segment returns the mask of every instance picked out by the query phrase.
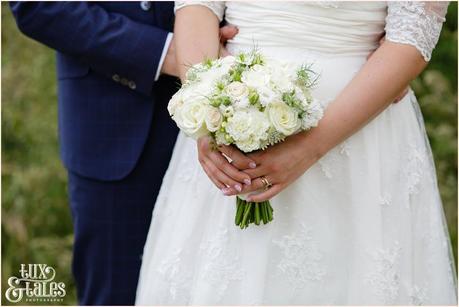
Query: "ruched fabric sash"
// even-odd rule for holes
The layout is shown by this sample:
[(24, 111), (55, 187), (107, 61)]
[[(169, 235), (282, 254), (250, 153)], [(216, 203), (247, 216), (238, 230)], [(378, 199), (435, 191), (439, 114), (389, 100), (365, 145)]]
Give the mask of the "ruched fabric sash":
[(239, 27), (239, 34), (230, 42), (238, 45), (294, 48), (341, 56), (350, 55), (365, 55), (377, 48), (379, 39), (383, 36), (387, 6), (385, 2), (343, 2), (337, 3), (336, 7), (325, 7), (309, 2), (246, 2), (232, 1), (226, 3), (226, 21)]

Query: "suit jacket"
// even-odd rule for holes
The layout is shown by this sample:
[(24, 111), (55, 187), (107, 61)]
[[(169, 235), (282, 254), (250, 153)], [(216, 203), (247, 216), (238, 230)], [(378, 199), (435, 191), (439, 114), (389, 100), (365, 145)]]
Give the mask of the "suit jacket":
[[(68, 169), (80, 175), (101, 180), (119, 180), (131, 172), (138, 160), (151, 129), (161, 128), (162, 140), (157, 141), (158, 149), (171, 150), (178, 130), (164, 111), (152, 122), (153, 114), (160, 108), (166, 108), (168, 100), (177, 89), (177, 78), (162, 76), (155, 83), (154, 79), (168, 32), (173, 31), (173, 2), (14, 2), (10, 4), (18, 26), (23, 33), (57, 51), (58, 100), (59, 106), (59, 135), (62, 159)], [(157, 161), (157, 163), (168, 163), (168, 161)]]

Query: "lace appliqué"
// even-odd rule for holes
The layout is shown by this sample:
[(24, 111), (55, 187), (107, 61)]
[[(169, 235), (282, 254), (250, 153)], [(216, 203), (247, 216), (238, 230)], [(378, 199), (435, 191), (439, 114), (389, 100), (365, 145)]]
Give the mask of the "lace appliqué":
[(178, 171), (177, 178), (185, 182), (190, 182), (193, 177), (194, 172), (194, 168), (191, 164), (191, 160), (190, 162), (187, 158), (187, 161), (183, 161), (183, 163), (180, 163), (180, 167)]
[[(438, 41), (442, 27), (443, 22), (445, 21), (444, 15), (447, 11), (443, 8), (444, 13), (436, 13), (434, 8), (428, 9), (426, 2), (420, 1), (388, 1), (388, 14), (386, 18), (386, 39), (393, 42), (407, 44), (411, 45), (417, 48), (427, 62), (429, 61), (433, 50)], [(447, 3), (442, 4), (447, 7)]]
[(203, 263), (206, 263), (201, 276), (203, 279), (213, 284), (217, 293), (219, 298), (221, 299), (229, 285), (233, 281), (242, 280), (245, 275), (245, 271), (241, 269), (239, 255), (236, 251), (231, 249), (229, 233), (229, 229), (219, 229), (214, 235), (214, 236), (201, 244), (200, 247), (202, 254)]
[(340, 154), (347, 156), (351, 155), (350, 154), (350, 147), (346, 141), (345, 141), (341, 143), (339, 147), (340, 149)]
[(367, 276), (366, 281), (368, 283), (373, 287), (373, 292), (382, 299), (385, 304), (392, 304), (397, 299), (400, 286), (400, 278), (398, 270), (401, 248), (396, 241), (394, 248), (383, 249), (379, 249), (371, 254), (375, 264), (374, 271)]
[(335, 171), (334, 167), (338, 161), (335, 150), (333, 150), (329, 152), (318, 161), (318, 163), (323, 173), (326, 178), (331, 179), (335, 176)]
[(404, 163), (404, 167), (402, 171), (402, 181), (405, 185), (405, 188), (409, 195), (415, 194), (419, 192), (419, 186), (422, 179), (426, 170), (426, 166), (427, 158), (425, 148), (411, 144), (408, 149), (406, 161)]
[(379, 200), (379, 204), (382, 206), (389, 206), (392, 202), (392, 198), (390, 194), (386, 193), (381, 196), (380, 196)]
[(318, 161), (318, 163), (323, 173), (326, 178), (331, 179), (335, 176), (336, 172), (338, 171), (337, 168), (342, 167), (342, 162), (343, 156), (348, 157), (350, 156), (350, 145), (345, 141), (330, 151)]
[(326, 267), (321, 263), (323, 255), (319, 249), (317, 244), (313, 239), (311, 235), (311, 229), (307, 228), (304, 224), (301, 224), (301, 230), (291, 235), (285, 235), (279, 240), (273, 240), (273, 243), (282, 249), (282, 258), (278, 264), (277, 267), (280, 273), (286, 276), (292, 287), (296, 289), (301, 289), (310, 281), (321, 281), (326, 274)]
[(427, 302), (428, 298), (426, 288), (424, 287), (420, 287), (416, 285), (414, 285), (410, 292), (409, 296), (410, 298), (412, 306), (413, 305), (423, 305)]
[(182, 251), (181, 249), (177, 249), (172, 253), (171, 257), (162, 261), (161, 264), (157, 270), (160, 275), (165, 282), (169, 285), (168, 289), (165, 289), (164, 297), (164, 301), (169, 302), (173, 302), (183, 304), (187, 303), (189, 301), (189, 297), (191, 282), (191, 273), (183, 268), (182, 265), (181, 255)]

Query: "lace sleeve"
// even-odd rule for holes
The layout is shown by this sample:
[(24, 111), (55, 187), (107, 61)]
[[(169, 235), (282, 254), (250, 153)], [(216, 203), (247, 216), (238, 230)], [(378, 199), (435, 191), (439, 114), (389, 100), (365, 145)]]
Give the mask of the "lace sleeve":
[(411, 45), (417, 48), (427, 62), (429, 61), (433, 50), (438, 41), (446, 13), (449, 2), (441, 1), (388, 1), (388, 13), (386, 19), (386, 24), (385, 28), (386, 34), (386, 39), (393, 42), (407, 44)]
[(199, 5), (204, 6), (210, 9), (217, 17), (220, 22), (223, 20), (223, 17), (225, 9), (225, 1), (175, 1), (175, 5), (174, 12), (184, 7), (192, 5)]

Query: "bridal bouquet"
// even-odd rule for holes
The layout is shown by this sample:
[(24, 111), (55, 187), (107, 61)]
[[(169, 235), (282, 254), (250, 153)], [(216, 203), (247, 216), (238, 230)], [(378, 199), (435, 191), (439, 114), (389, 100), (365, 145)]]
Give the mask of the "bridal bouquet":
[[(299, 65), (267, 58), (257, 51), (253, 51), (214, 60), (207, 60), (190, 68), (187, 73), (186, 80), (179, 91), (171, 99), (168, 106), (168, 111), (180, 129), (187, 135), (196, 139), (202, 136), (210, 134), (218, 145), (233, 145), (246, 153), (264, 149), (283, 140), (290, 135), (315, 127), (323, 114), (320, 103), (312, 98), (310, 91), (317, 77), (307, 65)], [(252, 223), (259, 225), (261, 221), (265, 224), (273, 220), (273, 209), (269, 202), (255, 203), (245, 201), (243, 194), (236, 197), (237, 210), (235, 220), (236, 225), (245, 228)]]

